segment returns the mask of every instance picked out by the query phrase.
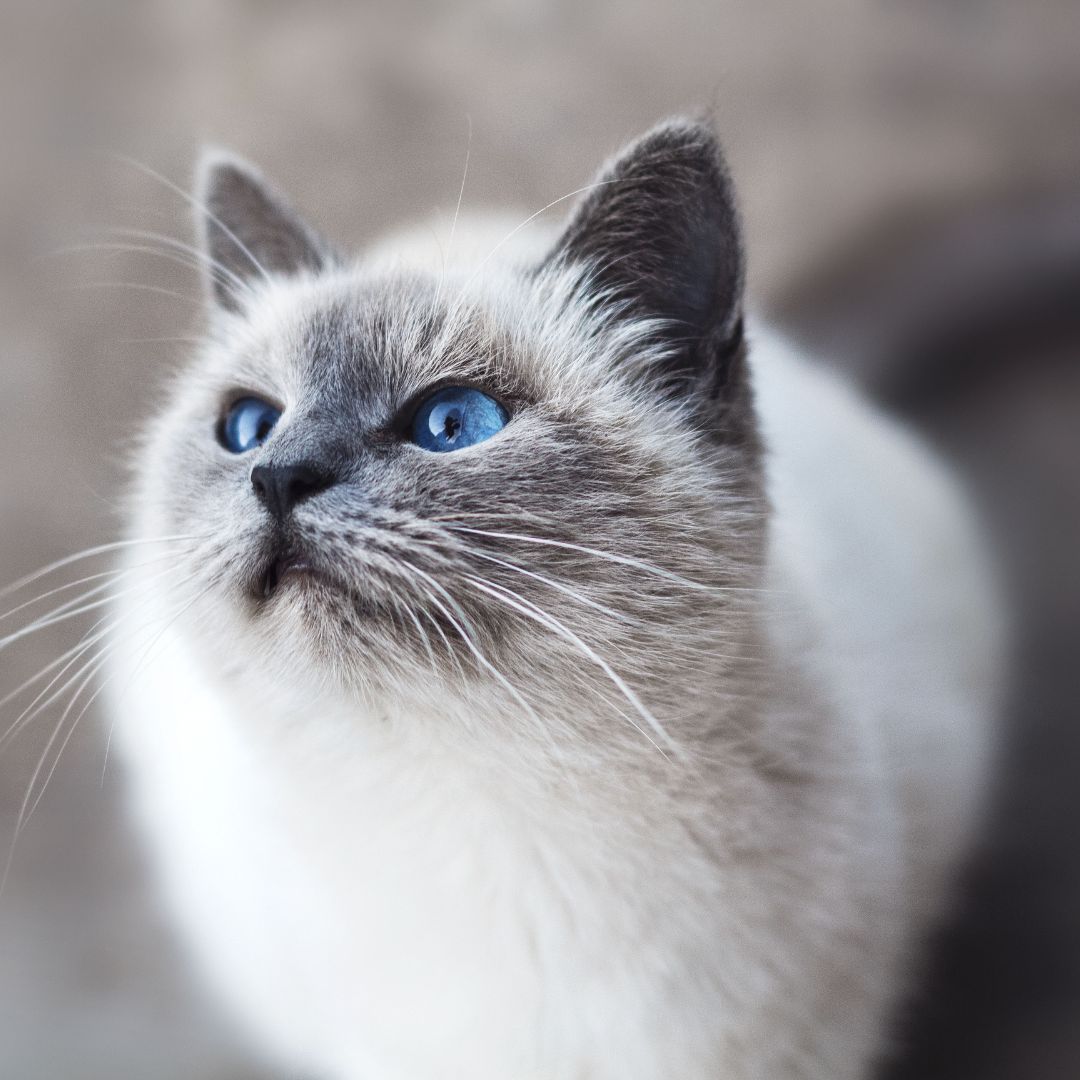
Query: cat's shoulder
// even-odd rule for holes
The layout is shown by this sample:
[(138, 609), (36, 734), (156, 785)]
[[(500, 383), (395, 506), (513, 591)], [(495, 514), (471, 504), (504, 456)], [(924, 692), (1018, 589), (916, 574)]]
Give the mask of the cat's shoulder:
[(918, 435), (865, 398), (823, 359), (806, 355), (782, 335), (765, 325), (751, 324), (750, 355), (756, 407), (766, 454), (766, 481), (773, 514), (774, 541), (814, 555), (815, 566), (836, 607), (866, 606), (869, 589), (884, 610), (898, 612), (932, 603), (942, 609), (952, 603), (967, 609), (978, 608), (990, 619), (995, 593), (990, 558), (976, 511), (958, 478)]
[(753, 327), (750, 353), (756, 402), (766, 455), (766, 482), (771, 508), (769, 552), (771, 581), (780, 584), (776, 604), (780, 625), (801, 624), (796, 608), (811, 612), (812, 634), (799, 638), (800, 662), (835, 686), (877, 732), (881, 749), (908, 780), (899, 794), (917, 848), (932, 867), (936, 852), (953, 850), (955, 832), (969, 828), (979, 806), (983, 780), (995, 741), (993, 723), (1007, 638), (1000, 586), (979, 516), (953, 471), (913, 432), (869, 402), (820, 358), (807, 357), (775, 331)]

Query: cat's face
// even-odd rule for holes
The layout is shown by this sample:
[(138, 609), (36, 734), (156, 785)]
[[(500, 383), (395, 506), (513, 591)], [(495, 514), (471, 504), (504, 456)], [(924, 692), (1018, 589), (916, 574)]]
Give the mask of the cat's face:
[(739, 258), (727, 186), (710, 133), (679, 124), (650, 135), (611, 167), (544, 264), (442, 274), (437, 266), (387, 274), (342, 267), (249, 170), (220, 159), (205, 170), (206, 239), (217, 311), (212, 338), (152, 429), (140, 490), (160, 530), (194, 537), (182, 591), (206, 651), (227, 672), (253, 674), (267, 686), (317, 688), (421, 704), (430, 710), (503, 716), (547, 731), (610, 714), (634, 738), (660, 742), (662, 722), (682, 710), (699, 673), (715, 675), (744, 628), (747, 587), (755, 584), (763, 528), (755, 445), (738, 335)]

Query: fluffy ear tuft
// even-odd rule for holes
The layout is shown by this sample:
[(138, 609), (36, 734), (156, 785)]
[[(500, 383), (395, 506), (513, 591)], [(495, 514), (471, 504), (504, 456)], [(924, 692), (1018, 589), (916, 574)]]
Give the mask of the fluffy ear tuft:
[(201, 245), (208, 259), (207, 278), (210, 293), (217, 304), (230, 312), (242, 309), (245, 289), (254, 280), (321, 270), (334, 261), (330, 248), (265, 181), (256, 169), (233, 154), (210, 147), (202, 152), (197, 171), (196, 189)]
[(602, 170), (594, 187), (580, 203), (545, 265), (580, 265), (597, 291), (630, 315), (663, 320), (664, 334), (673, 346), (672, 376), (721, 388), (739, 358), (742, 335), (742, 295), (744, 264), (737, 211), (732, 186), (716, 135), (708, 123), (679, 119), (662, 124), (633, 143)]

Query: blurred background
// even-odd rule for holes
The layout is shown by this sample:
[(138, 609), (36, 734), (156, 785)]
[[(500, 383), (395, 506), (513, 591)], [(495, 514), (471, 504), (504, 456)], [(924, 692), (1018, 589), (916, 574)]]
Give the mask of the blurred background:
[[(197, 148), (206, 139), (231, 146), (260, 164), (341, 247), (358, 246), (403, 218), (453, 213), (472, 127), (465, 206), (512, 205), (528, 213), (588, 181), (602, 157), (667, 113), (703, 105), (714, 109), (741, 193), (750, 250), (752, 299), (926, 433), (965, 476), (992, 532), (1016, 611), (1018, 667), (1009, 712), (1004, 771), (987, 840), (966, 873), (963, 910), (941, 936), (883, 1079), (1080, 1077), (1080, 393), (1080, 7), (1075, 0), (667, 0), (353, 4), (0, 0), (0, 583), (116, 535), (125, 446), (158, 393), (199, 325), (199, 282), (191, 270), (145, 254), (99, 251), (42, 257), (121, 225), (190, 239), (190, 210), (172, 189), (107, 154), (119, 150), (186, 187)], [(105, 762), (106, 724), (92, 709), (68, 742), (44, 797), (20, 836), (0, 901), (0, 1076), (3, 1080), (232, 1079), (264, 1077), (193, 982), (158, 910), (122, 810), (123, 775)], [(0, 862), (40, 760), (35, 796), (56, 755), (54, 708), (0, 748)], [(83, 625), (52, 626), (0, 652), (0, 697), (74, 645)], [(19, 715), (9, 702), (0, 709), (0, 733)]]

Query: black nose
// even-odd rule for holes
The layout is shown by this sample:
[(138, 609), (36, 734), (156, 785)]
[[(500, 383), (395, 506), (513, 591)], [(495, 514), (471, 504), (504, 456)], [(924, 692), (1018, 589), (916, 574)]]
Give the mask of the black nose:
[(256, 496), (279, 521), (284, 520), (298, 503), (332, 486), (336, 478), (330, 470), (315, 463), (303, 462), (289, 465), (260, 465), (253, 468), (250, 478)]

